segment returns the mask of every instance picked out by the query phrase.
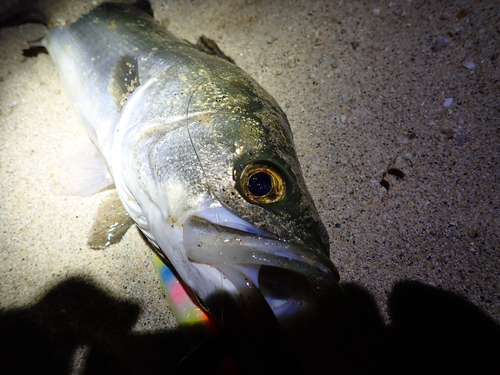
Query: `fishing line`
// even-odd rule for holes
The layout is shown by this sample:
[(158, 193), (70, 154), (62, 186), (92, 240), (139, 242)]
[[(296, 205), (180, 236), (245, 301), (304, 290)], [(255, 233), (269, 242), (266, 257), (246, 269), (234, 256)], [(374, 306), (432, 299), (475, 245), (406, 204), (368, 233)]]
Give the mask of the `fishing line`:
[[(202, 81), (200, 80), (196, 82), (195, 87), (192, 92), (189, 98), (187, 107), (186, 112), (186, 126), (190, 142), (195, 154), (199, 164), (202, 172), (203, 180), (204, 185), (210, 196), (210, 197), (215, 198), (219, 203), (221, 200), (214, 192), (210, 186), (208, 182), (208, 177), (196, 147), (193, 140), (189, 127), (189, 112), (192, 100), (197, 90), (200, 86), (199, 83)], [(217, 211), (216, 214), (217, 216)]]
[[(189, 128), (189, 110), (191, 103), (193, 97), (198, 86), (198, 83), (196, 83), (195, 88), (191, 94), (188, 103), (186, 111), (186, 126), (191, 145), (194, 151), (199, 164), (202, 171), (202, 174), (204, 178), (205, 181), (206, 177), (202, 162), (197, 151), (192, 138)], [(209, 187), (207, 184), (206, 188), (210, 191)], [(206, 181), (205, 182), (206, 185)]]

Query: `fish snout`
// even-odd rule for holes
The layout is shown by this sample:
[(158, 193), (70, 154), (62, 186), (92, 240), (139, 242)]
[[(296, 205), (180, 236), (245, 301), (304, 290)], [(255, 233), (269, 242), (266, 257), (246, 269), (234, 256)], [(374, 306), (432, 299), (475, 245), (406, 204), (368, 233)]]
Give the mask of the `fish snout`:
[[(222, 277), (227, 278), (235, 288), (233, 295), (244, 310), (252, 310), (256, 301), (265, 301), (282, 326), (302, 320), (307, 320), (335, 307), (343, 299), (343, 292), (339, 284), (339, 274), (331, 261), (321, 250), (308, 248), (301, 244), (289, 243), (265, 233), (247, 223), (246, 227), (240, 224), (229, 226), (228, 222), (214, 223), (204, 215), (195, 215), (190, 217), (184, 225), (184, 244), (188, 258), (191, 262), (205, 264), (216, 268)], [(217, 292), (227, 292), (222, 289)]]

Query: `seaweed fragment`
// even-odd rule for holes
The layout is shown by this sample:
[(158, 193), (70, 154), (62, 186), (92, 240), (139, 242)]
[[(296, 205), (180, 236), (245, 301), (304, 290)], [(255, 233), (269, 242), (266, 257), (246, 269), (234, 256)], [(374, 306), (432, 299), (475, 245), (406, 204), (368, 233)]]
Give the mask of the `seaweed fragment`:
[(387, 174), (396, 176), (397, 177), (401, 179), (403, 179), (405, 177), (405, 173), (400, 170), (401, 169), (395, 168), (390, 168), (387, 172)]
[(390, 188), (390, 183), (388, 181), (383, 178), (382, 179), (380, 182), (380, 185), (386, 189), (388, 192)]
[[(403, 179), (406, 175), (403, 171), (398, 168), (394, 167), (393, 166), (396, 161), (398, 157), (403, 156), (399, 152), (391, 161), (383, 173), (381, 178), (380, 185), (386, 189), (386, 192), (388, 192), (390, 188), (390, 183), (387, 178), (388, 174), (396, 177), (400, 179)], [(413, 167), (411, 160), (407, 157), (406, 156), (406, 161), (407, 159), (412, 167)]]
[(45, 47), (41, 46), (32, 46), (34, 47), (30, 47), (27, 49), (23, 49), (23, 51), (22, 53), (24, 57), (33, 58), (31, 57), (36, 57), (40, 54), (48, 54), (48, 53)]

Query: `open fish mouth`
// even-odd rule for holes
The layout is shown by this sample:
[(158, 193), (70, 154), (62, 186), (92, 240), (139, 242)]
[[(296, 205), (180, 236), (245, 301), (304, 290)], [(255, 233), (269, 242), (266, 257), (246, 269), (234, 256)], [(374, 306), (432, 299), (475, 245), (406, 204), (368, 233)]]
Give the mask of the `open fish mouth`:
[[(239, 218), (231, 220), (220, 220), (221, 207), (216, 214), (210, 209), (189, 218), (184, 225), (184, 245), (190, 262), (206, 264), (215, 268), (235, 286), (235, 299), (246, 309), (251, 309), (252, 301), (264, 298), (278, 320), (282, 323), (317, 310), (321, 306), (332, 303), (338, 295), (343, 293), (338, 283), (339, 275), (330, 259), (318, 250), (308, 248), (301, 244), (289, 243), (276, 238)], [(225, 214), (233, 215), (223, 209)]]

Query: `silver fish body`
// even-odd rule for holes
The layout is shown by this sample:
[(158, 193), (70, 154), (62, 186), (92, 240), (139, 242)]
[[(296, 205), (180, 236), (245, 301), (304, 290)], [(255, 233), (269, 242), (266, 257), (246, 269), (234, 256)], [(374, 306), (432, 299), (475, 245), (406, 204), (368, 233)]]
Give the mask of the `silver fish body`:
[(160, 254), (169, 260), (185, 283), (193, 289), (219, 323), (224, 312), (215, 295), (229, 295), (241, 311), (269, 309), (280, 319), (306, 312), (324, 300), (333, 300), (341, 293), (338, 273), (329, 258), (329, 239), (305, 184), (294, 148), (291, 131), (286, 117), (275, 100), (244, 72), (232, 63), (203, 51), (167, 32), (149, 16), (126, 6), (108, 4), (99, 7), (69, 26), (53, 28), (43, 41), (58, 69), (62, 80), (94, 143), (100, 151), (112, 175), (120, 197), (127, 211)]

